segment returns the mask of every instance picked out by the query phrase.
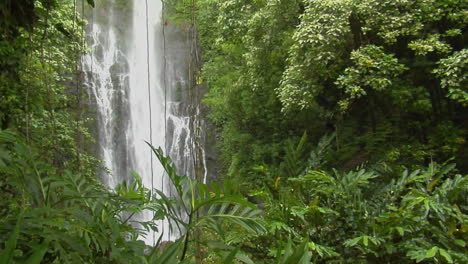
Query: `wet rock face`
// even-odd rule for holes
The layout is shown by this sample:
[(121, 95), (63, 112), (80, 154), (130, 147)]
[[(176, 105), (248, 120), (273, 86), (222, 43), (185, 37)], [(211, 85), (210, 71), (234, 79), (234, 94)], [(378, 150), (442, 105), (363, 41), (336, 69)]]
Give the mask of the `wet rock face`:
[[(170, 91), (169, 95), (171, 102), (168, 106), (168, 110), (171, 115), (184, 124), (180, 126), (175, 126), (173, 120), (169, 117), (167, 144), (172, 147), (169, 153), (173, 159), (178, 161), (179, 170), (189, 175), (192, 175), (204, 181), (215, 181), (219, 180), (218, 154), (215, 148), (216, 142), (215, 128), (210, 122), (208, 118), (209, 109), (200, 102), (207, 91), (206, 87), (198, 85), (194, 82), (194, 78), (190, 76), (195, 70), (199, 66), (195, 64), (195, 55), (197, 47), (193, 47), (193, 42), (189, 37), (188, 31), (189, 27), (185, 25), (178, 27), (171, 25), (166, 25), (165, 30), (166, 42), (171, 44), (166, 46), (166, 55), (167, 61), (166, 78), (170, 87)], [(185, 128), (180, 130), (181, 126)]]
[[(213, 131), (206, 119), (206, 110), (200, 102), (204, 93), (202, 87), (197, 86), (192, 75), (196, 66), (194, 62), (193, 41), (188, 38), (187, 26), (180, 27), (164, 23), (160, 20), (161, 10), (161, 1), (149, 1), (148, 10), (141, 4), (143, 0), (103, 0), (97, 2), (96, 8), (91, 10), (88, 45), (91, 52), (84, 57), (85, 84), (89, 89), (90, 103), (95, 111), (97, 144), (95, 146), (104, 165), (110, 172), (102, 170), (102, 182), (112, 188), (124, 180), (132, 181), (130, 171), (134, 170), (138, 172), (145, 187), (158, 189), (170, 195), (172, 189), (162, 168), (144, 141), (153, 143), (153, 146), (163, 148), (176, 164), (179, 174), (189, 175), (203, 181), (212, 180), (216, 174), (214, 167), (217, 155), (214, 151), (214, 137), (206, 131)], [(136, 218), (143, 221), (154, 219), (144, 212)], [(150, 235), (145, 240), (149, 245), (153, 242)], [(163, 221), (162, 226), (168, 225)]]
[(117, 62), (110, 68), (113, 87), (120, 87), (114, 91), (115, 95), (112, 104), (115, 112), (114, 115), (114, 121), (113, 130), (114, 138), (112, 142), (112, 148), (116, 156), (115, 159), (117, 161), (114, 166), (116, 175), (125, 175), (131, 166), (129, 156), (129, 151), (130, 147), (127, 140), (126, 130), (129, 118), (129, 105), (127, 96), (129, 87), (128, 66), (128, 62), (121, 56), (119, 56)]
[(87, 30), (89, 52), (84, 58), (84, 84), (88, 89), (89, 98), (88, 103), (96, 121), (92, 130), (99, 143), (91, 147), (105, 163), (106, 167), (111, 170), (111, 174), (115, 176), (115, 182), (107, 171), (102, 171), (101, 175), (104, 183), (110, 186), (126, 178), (127, 172), (131, 165), (129, 161), (129, 145), (126, 132), (128, 126), (129, 114), (128, 94), (129, 86), (129, 64), (122, 39), (126, 39), (129, 33), (128, 24), (120, 28), (115, 28), (115, 21), (118, 16), (120, 21), (127, 22), (130, 16), (119, 14), (119, 10), (110, 8), (111, 1), (104, 0), (97, 4), (96, 8), (89, 11), (86, 15), (90, 23)]
[(203, 123), (204, 117), (200, 115), (201, 99), (200, 93), (197, 86), (191, 83), (191, 76), (194, 68), (191, 47), (192, 43), (188, 36), (186, 28), (168, 24), (164, 26), (166, 63), (164, 71), (166, 83), (167, 95), (170, 101), (167, 105), (168, 116), (167, 121), (167, 129), (166, 144), (169, 154), (176, 164), (180, 174), (186, 174), (204, 181), (206, 180), (208, 172), (204, 149), (205, 141)]
[[(220, 180), (220, 175), (221, 169), (219, 161), (219, 155), (218, 151), (216, 147), (216, 127), (210, 121), (208, 117), (209, 111), (208, 107), (200, 103), (200, 109), (202, 122), (204, 130), (202, 137), (203, 149), (205, 154), (204, 158), (205, 166), (207, 170), (206, 177), (207, 182), (215, 182)], [(199, 87), (201, 94), (205, 94), (207, 92), (205, 87)]]
[[(87, 58), (86, 81), (93, 107), (96, 111), (96, 133), (99, 140), (99, 152), (101, 157), (112, 172), (113, 182), (103, 173), (104, 182), (111, 185), (123, 180), (129, 180), (129, 170), (138, 168), (138, 160), (135, 155), (134, 120), (131, 119), (140, 112), (132, 107), (131, 94), (142, 87), (135, 87), (135, 66), (141, 74), (145, 58), (133, 59), (141, 44), (134, 41), (137, 22), (134, 18), (133, 1), (103, 0), (98, 4), (90, 21), (95, 21), (89, 27), (90, 35), (88, 42), (91, 52)], [(153, 109), (163, 108), (165, 124), (153, 124), (153, 130), (163, 130), (165, 140), (164, 147), (175, 163), (180, 174), (192, 175), (204, 180), (213, 179), (217, 171), (214, 165), (218, 156), (214, 150), (214, 136), (205, 131), (212, 131), (206, 118), (207, 111), (200, 103), (204, 90), (194, 84), (191, 75), (194, 69), (192, 43), (187, 34), (188, 28), (168, 24), (153, 28), (156, 41), (152, 47), (156, 55), (149, 58), (157, 61), (157, 66), (151, 72), (151, 79), (158, 87), (151, 96), (159, 98), (157, 103), (162, 105), (153, 105)], [(156, 50), (163, 50), (163, 55), (159, 58)], [(137, 86), (147, 85), (143, 79)], [(164, 40), (157, 38), (164, 35)]]

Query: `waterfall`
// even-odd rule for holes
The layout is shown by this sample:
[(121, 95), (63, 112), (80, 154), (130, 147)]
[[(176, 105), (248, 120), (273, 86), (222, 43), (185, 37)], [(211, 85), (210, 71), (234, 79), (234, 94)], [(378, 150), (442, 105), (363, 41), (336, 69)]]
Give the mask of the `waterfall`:
[[(96, 134), (98, 138), (97, 151), (108, 171), (101, 173), (103, 183), (112, 188), (124, 180), (131, 180), (130, 171), (134, 170), (142, 177), (143, 183), (148, 189), (155, 188), (161, 190), (170, 195), (168, 180), (161, 165), (145, 142), (152, 142), (153, 146), (162, 148), (174, 161), (177, 166), (179, 174), (193, 175), (195, 166), (194, 153), (195, 143), (193, 121), (199, 110), (197, 105), (191, 99), (189, 83), (189, 44), (181, 29), (162, 21), (162, 3), (158, 0), (131, 0), (127, 1), (111, 0), (96, 1), (96, 7), (87, 15), (89, 23), (88, 30), (88, 45), (91, 51), (84, 56), (85, 84), (88, 88), (91, 105), (95, 108)], [(163, 240), (173, 240), (178, 234), (169, 234), (167, 222), (158, 222), (160, 233), (164, 231)], [(151, 246), (160, 235), (151, 233), (143, 240)], [(149, 211), (137, 217), (139, 221), (150, 221), (153, 216)], [(204, 173), (206, 168), (203, 162)]]

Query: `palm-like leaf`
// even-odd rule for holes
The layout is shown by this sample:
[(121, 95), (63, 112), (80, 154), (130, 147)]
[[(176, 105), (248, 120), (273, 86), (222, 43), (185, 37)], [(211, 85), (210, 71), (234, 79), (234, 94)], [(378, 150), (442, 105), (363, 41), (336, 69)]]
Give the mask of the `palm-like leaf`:
[(227, 222), (231, 224), (235, 224), (250, 232), (257, 233), (265, 232), (265, 229), (259, 217), (261, 213), (253, 204), (249, 202), (229, 183), (219, 184), (214, 183), (210, 185), (198, 182), (186, 176), (181, 176), (177, 174), (175, 166), (169, 157), (164, 156), (163, 151), (155, 148), (149, 144), (165, 170), (176, 193), (176, 197), (169, 197), (160, 191), (156, 191), (156, 195), (155, 200), (157, 205), (164, 210), (166, 218), (177, 227), (182, 234), (181, 239), (185, 239), (185, 243), (179, 243), (183, 249), (181, 259), (184, 260), (187, 247), (187, 243), (190, 235), (198, 230), (205, 229), (224, 237), (223, 230), (219, 228), (222, 222)]

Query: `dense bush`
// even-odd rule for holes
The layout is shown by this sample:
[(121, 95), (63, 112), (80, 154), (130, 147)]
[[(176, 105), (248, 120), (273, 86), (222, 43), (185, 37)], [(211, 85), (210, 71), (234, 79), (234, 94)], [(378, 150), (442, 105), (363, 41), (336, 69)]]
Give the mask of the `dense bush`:
[[(312, 263), (411, 263), (425, 261), (433, 263), (464, 263), (468, 261), (466, 245), (468, 217), (466, 213), (467, 209), (468, 174), (464, 176), (454, 172), (454, 164), (441, 166), (433, 163), (423, 170), (392, 171), (383, 164), (372, 169), (359, 169), (348, 172), (313, 170), (298, 177), (287, 178), (283, 180), (279, 177), (276, 185), (255, 193), (264, 204), (268, 233), (263, 236), (242, 244), (257, 256), (260, 263), (270, 263), (271, 259), (276, 259), (290, 236), (297, 243), (307, 242), (312, 255)], [(270, 237), (276, 237), (273, 242)]]
[(218, 129), (219, 146), (226, 174), (258, 186), (265, 179), (252, 168), (259, 164), (278, 165), (284, 157), (284, 150), (290, 140), (297, 143), (304, 132), (309, 134), (309, 150), (323, 135), (336, 132), (335, 152), (330, 159), (330, 166), (347, 170), (366, 161), (374, 163), (382, 160), (415, 168), (434, 161), (441, 162), (454, 157), (460, 169), (467, 170), (466, 109), (466, 43), (466, 11), (468, 7), (464, 1), (458, 1), (304, 0), (262, 0), (184, 1), (177, 1), (182, 15), (194, 12), (198, 28), (203, 61), (200, 81), (210, 88), (204, 101), (211, 109), (211, 117)]
[[(179, 0), (175, 6), (177, 21), (196, 21), (203, 64), (197, 83), (208, 87), (209, 91), (204, 100), (211, 110), (211, 118), (218, 130), (218, 143), (225, 176), (239, 181), (246, 193), (253, 192), (256, 200), (264, 206), (268, 232), (263, 236), (254, 236), (248, 241), (232, 241), (261, 263), (271, 263), (283, 253), (289, 237), (296, 246), (307, 242), (314, 262), (359, 263), (466, 262), (466, 171), (467, 167), (466, 52), (466, 14), (468, 6), (464, 1), (298, 0), (184, 0)], [(458, 170), (454, 168), (451, 162), (458, 163)]]
[[(265, 230), (259, 218), (260, 211), (229, 184), (204, 184), (191, 179), (190, 177), (177, 175), (175, 166), (169, 158), (165, 157), (160, 149), (154, 151), (166, 170), (174, 189), (174, 195), (170, 197), (157, 190), (148, 190), (142, 185), (141, 178), (135, 173), (133, 183), (124, 182), (116, 186), (115, 190), (109, 190), (95, 179), (67, 171), (61, 171), (43, 162), (36, 152), (25, 145), (21, 138), (8, 131), (0, 131), (0, 189), (4, 198), (0, 202), (0, 263), (161, 263), (190, 263), (195, 259), (201, 260), (205, 256), (201, 248), (209, 246), (212, 251), (209, 255), (219, 260), (226, 259), (231, 263), (235, 258), (248, 259), (250, 258), (225, 243), (228, 230), (224, 230), (223, 226), (236, 225), (239, 232), (229, 231), (230, 235), (247, 232), (252, 235), (261, 233)], [(161, 234), (155, 245), (145, 245), (141, 237), (150, 235), (150, 231), (155, 231)], [(163, 234), (171, 231), (177, 234), (175, 241), (162, 241)], [(137, 216), (145, 210), (153, 214), (153, 218), (142, 222)], [(170, 230), (163, 230), (156, 222), (163, 219), (171, 223)]]

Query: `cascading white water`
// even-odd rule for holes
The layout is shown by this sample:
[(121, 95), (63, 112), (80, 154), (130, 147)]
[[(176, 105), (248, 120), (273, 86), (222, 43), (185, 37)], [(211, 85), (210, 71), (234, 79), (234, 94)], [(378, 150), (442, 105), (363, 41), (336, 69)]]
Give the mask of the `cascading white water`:
[[(133, 9), (133, 31), (132, 42), (129, 52), (129, 71), (130, 81), (129, 102), (131, 115), (130, 120), (130, 129), (126, 135), (133, 141), (134, 169), (142, 175), (144, 185), (151, 188), (155, 188), (164, 191), (164, 170), (151, 151), (146, 142), (150, 143), (155, 147), (165, 149), (165, 137), (166, 125), (165, 121), (166, 93), (163, 80), (164, 68), (164, 57), (162, 47), (161, 23), (161, 1), (134, 0)], [(151, 212), (144, 212), (143, 220), (151, 220), (153, 216)], [(164, 232), (167, 228), (166, 223), (159, 223), (160, 229)], [(147, 237), (147, 242), (153, 243), (154, 237)]]
[[(159, 16), (148, 16), (148, 24), (147, 24), (145, 0), (134, 0), (133, 31), (132, 42), (129, 52), (129, 70), (130, 82), (129, 101), (131, 113), (130, 121), (131, 127), (127, 136), (135, 140), (134, 147), (135, 167), (140, 173), (151, 174), (151, 169), (153, 165), (154, 182), (145, 177), (144, 182), (146, 186), (162, 187), (161, 182), (158, 178), (161, 178), (163, 173), (162, 168), (153, 158), (153, 164), (151, 164), (151, 152), (148, 146), (145, 142), (150, 142), (156, 147), (165, 147), (165, 121), (164, 117), (165, 99), (165, 92), (161, 80), (161, 76), (164, 72), (161, 68), (163, 59), (159, 37), (156, 33), (161, 23)], [(148, 1), (148, 14), (161, 14), (161, 7), (159, 1)], [(148, 26), (148, 33), (146, 30)]]
[[(190, 105), (190, 95), (182, 95), (188, 90), (188, 51), (187, 44), (179, 30), (174, 27), (168, 31), (172, 42), (167, 49), (163, 30), (171, 27), (162, 22), (162, 4), (160, 0), (129, 0), (126, 6), (117, 5), (117, 0), (96, 1), (96, 7), (92, 11), (89, 29), (89, 45), (91, 52), (84, 57), (85, 84), (89, 87), (90, 98), (96, 109), (97, 133), (99, 140), (99, 154), (110, 172), (101, 173), (104, 184), (112, 188), (124, 180), (131, 180), (129, 171), (134, 170), (141, 176), (144, 184), (148, 189), (155, 188), (169, 193), (169, 186), (162, 167), (146, 143), (150, 141), (156, 148), (161, 147), (174, 161), (178, 168), (178, 173), (193, 175), (195, 165), (194, 154), (195, 142), (191, 126), (197, 106)], [(160, 232), (164, 231), (163, 240), (171, 240), (178, 236), (168, 231), (168, 223), (158, 223)], [(137, 216), (139, 221), (150, 221), (153, 216), (149, 211)], [(159, 234), (150, 234), (144, 239), (147, 244), (152, 245)]]
[[(99, 114), (98, 116), (99, 128), (99, 143), (101, 155), (105, 165), (110, 171), (115, 171), (114, 157), (112, 147), (113, 143), (109, 141), (114, 138), (112, 124), (114, 115), (112, 104), (116, 92), (113, 87), (110, 68), (114, 65), (118, 51), (116, 47), (116, 38), (113, 30), (109, 30), (106, 37), (107, 41), (106, 43), (101, 43), (100, 39), (103, 33), (99, 25), (94, 25), (94, 29), (92, 33), (93, 42), (91, 46), (91, 49), (95, 55), (99, 49), (106, 49), (108, 52), (103, 53), (101, 58), (94, 56), (85, 56), (85, 61), (86, 71), (90, 71), (98, 73), (98, 77), (93, 79), (97, 82), (89, 86), (97, 102)], [(112, 177), (107, 177), (105, 183), (106, 185), (115, 187), (115, 179)]]

